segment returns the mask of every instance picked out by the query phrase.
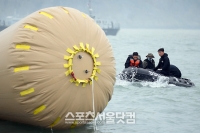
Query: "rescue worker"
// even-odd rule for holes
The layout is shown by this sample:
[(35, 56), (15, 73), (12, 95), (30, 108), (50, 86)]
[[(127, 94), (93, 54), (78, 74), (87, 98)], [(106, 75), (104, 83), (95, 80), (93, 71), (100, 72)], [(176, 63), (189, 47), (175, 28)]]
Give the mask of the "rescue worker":
[(143, 68), (146, 69), (152, 69), (152, 71), (155, 67), (155, 62), (153, 58), (154, 58), (154, 55), (151, 53), (147, 53), (149, 54), (145, 57), (147, 57), (143, 62)]
[(170, 61), (168, 57), (168, 54), (166, 53), (164, 53), (164, 48), (160, 48), (158, 51), (159, 56), (161, 57), (158, 64), (156, 68), (154, 68), (154, 72), (155, 71), (158, 73), (162, 74), (166, 76), (169, 76), (170, 70)]
[(170, 76), (173, 76), (177, 78), (181, 78), (182, 75), (180, 70), (174, 65), (170, 65)]
[(125, 68), (132, 67), (134, 67), (143, 68), (143, 64), (141, 60), (140, 61), (139, 56), (137, 52), (133, 52), (133, 54), (128, 56), (128, 57), (125, 63)]

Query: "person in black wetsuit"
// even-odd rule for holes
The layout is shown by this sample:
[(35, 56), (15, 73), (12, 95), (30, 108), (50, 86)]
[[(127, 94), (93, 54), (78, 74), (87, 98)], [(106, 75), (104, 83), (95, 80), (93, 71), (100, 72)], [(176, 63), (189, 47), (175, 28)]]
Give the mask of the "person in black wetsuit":
[(175, 76), (173, 77), (181, 78), (182, 75), (180, 70), (174, 65), (170, 65), (170, 76)]
[(170, 70), (170, 61), (168, 57), (168, 54), (166, 53), (164, 53), (164, 48), (160, 48), (158, 51), (159, 56), (161, 57), (158, 64), (156, 68), (154, 68), (154, 72), (155, 71), (158, 73), (162, 74), (166, 76), (169, 76)]
[(132, 67), (134, 67), (143, 68), (143, 64), (141, 60), (140, 61), (139, 56), (137, 52), (135, 52), (131, 55), (129, 55), (125, 63), (125, 68)]
[(155, 67), (155, 62), (153, 58), (154, 58), (154, 55), (151, 53), (149, 53), (146, 57), (148, 58), (144, 60), (143, 63), (143, 68), (146, 69), (154, 69)]

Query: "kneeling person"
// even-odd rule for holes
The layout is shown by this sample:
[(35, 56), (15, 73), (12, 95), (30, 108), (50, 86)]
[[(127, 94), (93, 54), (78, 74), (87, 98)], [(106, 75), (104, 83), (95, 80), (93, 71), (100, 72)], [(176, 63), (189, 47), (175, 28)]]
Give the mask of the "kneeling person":
[(143, 68), (143, 64), (141, 60), (140, 60), (138, 56), (139, 56), (137, 52), (134, 52), (133, 55), (129, 55), (125, 63), (125, 68), (132, 67), (134, 67)]

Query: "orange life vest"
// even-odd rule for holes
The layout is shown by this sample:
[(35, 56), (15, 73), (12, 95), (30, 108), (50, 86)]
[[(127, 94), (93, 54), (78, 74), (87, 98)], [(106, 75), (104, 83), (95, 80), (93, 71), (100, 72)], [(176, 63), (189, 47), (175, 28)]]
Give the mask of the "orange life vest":
[(135, 60), (131, 59), (130, 60), (130, 66), (137, 67), (139, 66), (140, 62), (140, 60), (133, 61)]

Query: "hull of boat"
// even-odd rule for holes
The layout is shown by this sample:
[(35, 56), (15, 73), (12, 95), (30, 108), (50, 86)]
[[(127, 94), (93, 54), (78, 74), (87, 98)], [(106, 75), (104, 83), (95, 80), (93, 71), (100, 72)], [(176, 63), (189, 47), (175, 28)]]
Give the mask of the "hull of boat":
[[(140, 68), (130, 67), (125, 69), (124, 69), (120, 75), (120, 79), (122, 80), (126, 80), (131, 82), (134, 81), (144, 81), (153, 82), (157, 81), (160, 76), (164, 76), (162, 75), (157, 73), (151, 70)], [(169, 84), (173, 84), (177, 86), (186, 87), (190, 87), (194, 86), (194, 84), (191, 80), (183, 78), (179, 78), (173, 77), (169, 76), (171, 77), (168, 77), (168, 82)]]
[(120, 29), (114, 29), (110, 28), (108, 29), (103, 29), (103, 31), (104, 31), (106, 35), (116, 36), (118, 32)]
[(6, 26), (0, 26), (0, 32), (8, 27)]

